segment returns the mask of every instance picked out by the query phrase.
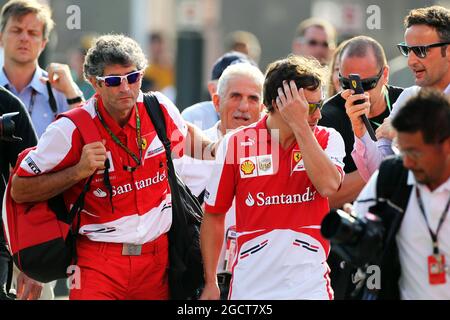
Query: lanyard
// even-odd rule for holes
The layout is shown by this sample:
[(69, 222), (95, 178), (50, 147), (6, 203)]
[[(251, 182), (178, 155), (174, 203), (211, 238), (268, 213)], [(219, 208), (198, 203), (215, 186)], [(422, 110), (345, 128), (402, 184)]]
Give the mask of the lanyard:
[(115, 143), (118, 145), (131, 156), (137, 165), (134, 167), (123, 165), (123, 169), (129, 172), (135, 171), (140, 164), (141, 166), (142, 152), (142, 146), (141, 127), (140, 118), (139, 116), (137, 104), (135, 104), (136, 122), (136, 131), (138, 146), (139, 153), (139, 157), (132, 152), (128, 147), (123, 144), (117, 136), (113, 133), (104, 120), (100, 114), (98, 110), (97, 101), (95, 103), (95, 110), (98, 117), (101, 123)]
[[(391, 111), (391, 104), (387, 88), (385, 91), (384, 89), (384, 94), (386, 102), (389, 112), (390, 115)], [(378, 127), (382, 126), (381, 125), (381, 124), (376, 122), (372, 120), (369, 121), (371, 122), (377, 126)]]
[(30, 98), (30, 102), (28, 107), (28, 111), (31, 118), (32, 114), (35, 102), (36, 95), (37, 93), (35, 89), (33, 87), (32, 90)]
[(434, 256), (439, 254), (438, 239), (438, 234), (446, 218), (450, 204), (450, 196), (449, 198), (446, 205), (444, 210), (440, 218), (437, 229), (435, 234), (430, 228), (428, 220), (426, 216), (423, 204), (421, 197), (419, 188), (416, 185), (416, 195), (421, 212), (424, 217), (426, 224), (433, 242), (433, 252)]

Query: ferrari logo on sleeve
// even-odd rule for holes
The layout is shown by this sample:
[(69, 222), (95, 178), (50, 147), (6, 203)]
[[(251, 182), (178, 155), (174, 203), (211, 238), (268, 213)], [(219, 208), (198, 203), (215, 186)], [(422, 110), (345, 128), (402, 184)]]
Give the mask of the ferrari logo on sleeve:
[(295, 163), (298, 163), (302, 158), (301, 152), (299, 151), (293, 151), (293, 159)]
[(296, 171), (305, 171), (304, 163), (301, 152), (298, 150), (294, 150), (292, 151), (291, 166), (291, 174)]

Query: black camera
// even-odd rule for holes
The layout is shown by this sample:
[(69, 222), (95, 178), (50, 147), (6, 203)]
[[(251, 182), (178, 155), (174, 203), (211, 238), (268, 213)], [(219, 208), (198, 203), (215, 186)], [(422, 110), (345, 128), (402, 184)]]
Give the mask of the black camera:
[(11, 119), (15, 116), (19, 114), (19, 112), (13, 112), (11, 113), (7, 113), (0, 116), (0, 140), (11, 142), (19, 141), (23, 140), (21, 138), (14, 136), (15, 126), (15, 122)]
[(356, 267), (363, 267), (369, 264), (377, 264), (381, 256), (383, 245), (383, 239), (385, 230), (382, 221), (378, 216), (368, 212), (363, 218), (353, 216), (341, 210), (332, 209), (324, 218), (321, 225), (321, 232), (323, 237), (331, 241), (334, 250), (342, 259)]

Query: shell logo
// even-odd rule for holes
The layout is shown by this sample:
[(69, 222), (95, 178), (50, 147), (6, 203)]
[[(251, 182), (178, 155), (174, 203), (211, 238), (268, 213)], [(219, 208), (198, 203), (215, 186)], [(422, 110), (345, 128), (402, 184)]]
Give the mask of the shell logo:
[(245, 175), (249, 175), (253, 174), (253, 173), (255, 169), (255, 165), (252, 161), (248, 160), (245, 160), (241, 165), (241, 170)]

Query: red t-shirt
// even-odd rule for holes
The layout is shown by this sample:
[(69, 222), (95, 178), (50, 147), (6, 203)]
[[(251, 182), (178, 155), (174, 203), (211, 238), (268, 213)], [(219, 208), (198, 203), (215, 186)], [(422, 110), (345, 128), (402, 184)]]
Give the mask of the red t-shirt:
[[(328, 200), (319, 194), (309, 178), (302, 159), (301, 151), (295, 141), (288, 149), (284, 150), (267, 134), (266, 117), (256, 124), (226, 136), (217, 155), (217, 164), (206, 189), (206, 211), (210, 213), (225, 213), (236, 196), (236, 229), (238, 236), (238, 251), (234, 267), (230, 299), (331, 299), (333, 295), (328, 276), (329, 271), (326, 261), (329, 250), (329, 243), (320, 235), (320, 225), (323, 218), (329, 210)], [(340, 135), (334, 129), (316, 127), (314, 134), (319, 144), (343, 176), (343, 159), (345, 155), (344, 143)]]

